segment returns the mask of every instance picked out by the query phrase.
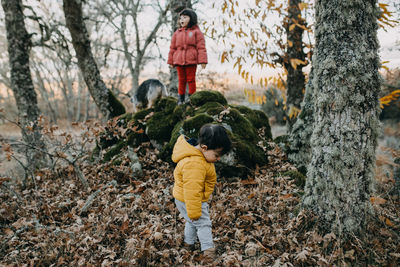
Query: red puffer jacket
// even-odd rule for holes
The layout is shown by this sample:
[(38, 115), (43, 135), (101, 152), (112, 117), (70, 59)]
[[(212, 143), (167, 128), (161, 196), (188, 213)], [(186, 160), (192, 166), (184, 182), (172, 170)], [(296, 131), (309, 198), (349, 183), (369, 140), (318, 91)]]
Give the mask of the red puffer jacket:
[(173, 35), (171, 42), (169, 54), (167, 63), (170, 65), (193, 65), (207, 63), (207, 55), (204, 36), (197, 25), (196, 25), (188, 29), (184, 28), (178, 29)]

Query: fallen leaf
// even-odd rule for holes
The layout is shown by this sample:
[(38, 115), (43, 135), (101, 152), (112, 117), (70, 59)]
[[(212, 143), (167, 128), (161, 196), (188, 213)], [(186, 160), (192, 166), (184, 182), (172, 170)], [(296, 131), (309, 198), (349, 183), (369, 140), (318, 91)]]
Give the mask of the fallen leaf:
[(372, 204), (381, 205), (381, 204), (385, 204), (386, 202), (386, 200), (380, 197), (370, 197), (370, 200)]

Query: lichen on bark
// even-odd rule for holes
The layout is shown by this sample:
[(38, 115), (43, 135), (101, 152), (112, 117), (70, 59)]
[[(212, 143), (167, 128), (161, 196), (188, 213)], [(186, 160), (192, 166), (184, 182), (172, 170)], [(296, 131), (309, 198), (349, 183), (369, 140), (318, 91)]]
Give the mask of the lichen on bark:
[(372, 211), (370, 200), (370, 196), (373, 190), (375, 151), (377, 145), (379, 108), (378, 97), (381, 81), (378, 71), (379, 65), (377, 31), (377, 20), (379, 12), (376, 1), (346, 0), (325, 0), (316, 2), (316, 25), (315, 29), (316, 47), (313, 59), (314, 113), (314, 121), (311, 139), (311, 162), (308, 168), (303, 206), (313, 210), (320, 216), (323, 222), (322, 227), (327, 232), (333, 231), (344, 237), (360, 233), (365, 226)]

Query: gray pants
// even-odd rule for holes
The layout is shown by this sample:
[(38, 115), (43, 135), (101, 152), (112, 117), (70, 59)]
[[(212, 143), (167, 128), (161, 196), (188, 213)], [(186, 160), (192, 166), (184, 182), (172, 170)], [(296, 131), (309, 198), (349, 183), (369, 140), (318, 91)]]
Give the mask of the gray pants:
[(184, 234), (184, 242), (188, 244), (194, 244), (198, 236), (201, 246), (201, 250), (203, 251), (210, 248), (214, 248), (213, 237), (212, 239), (211, 222), (208, 207), (208, 202), (202, 202), (202, 213), (201, 217), (197, 220), (193, 221), (188, 217), (185, 203), (175, 199), (176, 205), (180, 213), (184, 218), (186, 220)]

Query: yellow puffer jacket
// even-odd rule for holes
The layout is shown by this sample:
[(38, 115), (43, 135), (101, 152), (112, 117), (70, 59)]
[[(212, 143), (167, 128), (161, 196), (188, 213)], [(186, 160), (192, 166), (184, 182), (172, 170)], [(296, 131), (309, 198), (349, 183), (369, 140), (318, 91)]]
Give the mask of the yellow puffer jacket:
[(173, 191), (173, 196), (180, 201), (185, 202), (188, 216), (192, 219), (197, 219), (202, 215), (201, 206), (202, 202), (207, 202), (214, 189), (216, 181), (216, 171), (213, 163), (208, 163), (200, 150), (188, 143), (182, 134), (178, 139), (173, 150), (172, 159), (177, 165), (174, 171), (174, 179), (175, 181)]

